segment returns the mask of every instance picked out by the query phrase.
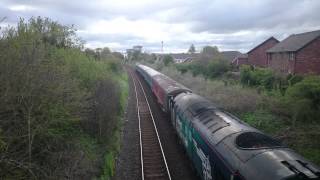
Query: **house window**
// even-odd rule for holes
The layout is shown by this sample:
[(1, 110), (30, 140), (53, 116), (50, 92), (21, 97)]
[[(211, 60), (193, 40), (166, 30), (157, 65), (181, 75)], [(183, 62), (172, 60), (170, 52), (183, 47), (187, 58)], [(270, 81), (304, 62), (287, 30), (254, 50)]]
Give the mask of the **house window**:
[(289, 55), (289, 60), (292, 60), (293, 62), (294, 58), (294, 52), (290, 52)]

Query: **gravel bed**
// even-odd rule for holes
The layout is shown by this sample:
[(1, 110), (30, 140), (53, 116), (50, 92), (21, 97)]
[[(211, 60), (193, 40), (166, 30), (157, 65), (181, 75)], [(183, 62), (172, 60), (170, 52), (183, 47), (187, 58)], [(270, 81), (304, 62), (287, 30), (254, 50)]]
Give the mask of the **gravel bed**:
[[(171, 175), (172, 180), (194, 180), (199, 179), (192, 167), (191, 162), (185, 153), (184, 149), (182, 145), (178, 143), (178, 138), (173, 128), (170, 123), (168, 115), (163, 112), (160, 108), (154, 96), (149, 88), (139, 75), (139, 77), (141, 82), (145, 90), (153, 113), (160, 138), (167, 161), (168, 165)], [(136, 104), (134, 88), (133, 83), (131, 78), (129, 78), (129, 96), (127, 109), (122, 133), (121, 148), (120, 153), (117, 159), (116, 164), (115, 176), (111, 179), (116, 180), (141, 180), (140, 150), (139, 143), (138, 124), (138, 120), (136, 110)]]
[(155, 97), (152, 93), (150, 89), (140, 75), (139, 78), (146, 92), (151, 109), (155, 119), (155, 121), (166, 158), (167, 158), (167, 161), (171, 176), (172, 180), (193, 180), (200, 179), (196, 174), (186, 153), (183, 146), (178, 143), (178, 137), (172, 125), (171, 125), (169, 116), (162, 111), (160, 107), (157, 103), (157, 101)]
[(129, 90), (128, 103), (124, 121), (121, 140), (121, 147), (119, 155), (116, 161), (115, 176), (111, 179), (116, 180), (141, 180), (141, 175), (140, 152), (139, 141), (138, 124), (138, 120), (136, 110), (136, 102), (134, 88), (133, 83), (131, 78), (129, 76)]

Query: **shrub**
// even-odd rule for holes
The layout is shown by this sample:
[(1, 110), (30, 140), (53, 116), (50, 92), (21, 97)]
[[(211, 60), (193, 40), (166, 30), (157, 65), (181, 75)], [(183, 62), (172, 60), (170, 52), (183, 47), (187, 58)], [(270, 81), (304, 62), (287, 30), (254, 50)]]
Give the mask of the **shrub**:
[(281, 132), (283, 126), (286, 126), (284, 121), (282, 121), (279, 117), (272, 113), (264, 110), (256, 110), (253, 112), (243, 112), (241, 116), (241, 119), (252, 126), (269, 134), (277, 134), (280, 132)]
[(288, 84), (291, 86), (303, 80), (303, 77), (299, 75), (295, 75), (289, 74), (287, 77)]
[[(289, 84), (289, 81), (284, 76), (280, 74), (276, 74), (272, 71), (270, 69), (260, 68), (254, 68), (246, 65), (242, 65), (240, 69), (240, 81), (243, 85), (255, 87), (259, 87), (259, 89), (264, 89), (269, 91), (274, 90), (280, 90), (280, 91), (283, 95), (284, 93), (287, 88)], [(292, 80), (296, 82), (296, 79)]]
[(186, 73), (189, 69), (188, 64), (182, 63), (181, 64), (177, 64), (176, 67), (178, 71), (182, 74)]
[[(99, 165), (99, 161), (92, 157), (92, 153), (98, 157), (100, 149), (90, 146), (95, 145), (102, 149), (104, 140), (98, 145), (96, 136), (89, 136), (90, 132), (81, 126), (86, 120), (98, 121), (98, 125), (106, 129), (105, 134), (100, 131), (96, 134), (100, 134), (106, 139), (113, 131), (117, 118), (114, 118), (120, 110), (119, 86), (113, 74), (121, 70), (120, 65), (113, 61), (95, 61), (80, 50), (81, 45), (74, 33), (73, 28), (61, 25), (48, 19), (32, 18), (27, 22), (21, 19), (17, 27), (4, 30), (0, 40), (0, 160), (0, 179), (76, 179), (95, 176)], [(100, 115), (93, 118), (96, 111)], [(93, 105), (93, 101), (98, 103)]]
[(250, 66), (244, 65), (242, 67), (241, 65), (240, 72), (240, 82), (245, 85), (250, 85), (251, 78), (251, 74), (252, 68)]
[(164, 65), (166, 66), (174, 62), (172, 56), (169, 55), (165, 55), (163, 58)]
[(226, 61), (222, 59), (217, 59), (212, 61), (211, 61), (206, 69), (205, 76), (209, 77), (210, 78), (214, 78), (219, 77), (230, 70), (230, 66), (227, 61)]
[(192, 63), (190, 63), (188, 67), (189, 67), (189, 69), (194, 77), (195, 76), (202, 74), (202, 75), (206, 72), (206, 68), (205, 68), (200, 64), (196, 62)]
[(293, 113), (293, 115), (296, 120), (303, 121), (319, 121), (320, 113), (320, 77), (318, 76), (311, 76), (305, 78), (301, 81), (291, 86), (287, 89), (286, 96), (287, 102)]

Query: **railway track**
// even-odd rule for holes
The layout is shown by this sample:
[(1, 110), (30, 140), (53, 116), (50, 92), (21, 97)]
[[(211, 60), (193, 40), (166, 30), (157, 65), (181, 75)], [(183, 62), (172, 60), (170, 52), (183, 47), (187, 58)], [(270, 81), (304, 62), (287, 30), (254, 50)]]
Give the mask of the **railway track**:
[(141, 166), (141, 174), (142, 180), (171, 180), (171, 178), (168, 166), (166, 160), (158, 133), (152, 112), (143, 87), (136, 74), (133, 70), (128, 68), (130, 74), (133, 81), (134, 89), (136, 97), (137, 111), (139, 123), (140, 148)]

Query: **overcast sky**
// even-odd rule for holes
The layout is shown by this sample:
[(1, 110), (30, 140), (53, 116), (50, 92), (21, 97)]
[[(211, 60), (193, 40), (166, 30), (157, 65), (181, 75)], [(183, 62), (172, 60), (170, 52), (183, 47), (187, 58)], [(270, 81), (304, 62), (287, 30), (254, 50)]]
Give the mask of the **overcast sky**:
[(161, 41), (164, 41), (164, 52), (186, 52), (192, 42), (197, 50), (206, 45), (218, 46), (220, 50), (235, 50), (246, 52), (272, 35), (280, 40), (293, 33), (298, 33), (320, 29), (320, 0), (103, 0), (0, 0), (0, 17), (7, 17), (4, 23), (0, 24), (2, 26), (9, 24), (14, 25), (21, 17), (28, 18), (32, 16), (42, 16), (50, 18), (64, 24), (74, 24), (78, 30), (78, 34), (86, 43), (86, 47), (94, 48), (107, 46), (113, 50), (122, 51), (135, 45), (142, 45), (147, 52), (161, 52)]

